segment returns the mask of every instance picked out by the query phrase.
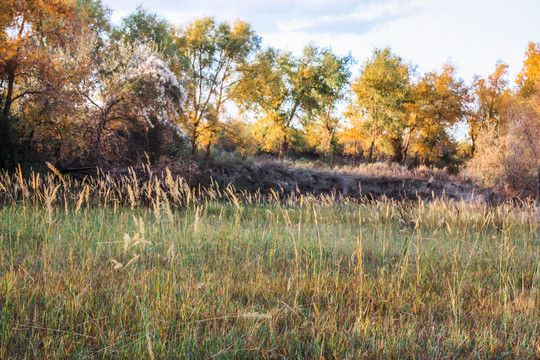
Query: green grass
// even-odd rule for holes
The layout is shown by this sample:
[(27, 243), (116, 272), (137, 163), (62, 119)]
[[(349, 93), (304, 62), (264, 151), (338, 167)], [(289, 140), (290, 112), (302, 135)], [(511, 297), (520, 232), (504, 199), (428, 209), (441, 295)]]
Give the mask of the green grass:
[(437, 201), (433, 202), (399, 203), (389, 200), (361, 204), (345, 199), (292, 196), (285, 199), (240, 196), (233, 191), (206, 190), (187, 201), (185, 192), (166, 200), (161, 193), (150, 206), (132, 206), (121, 190), (106, 196), (103, 191), (108, 185), (90, 182), (92, 195), (77, 204), (82, 184), (64, 183), (46, 205), (45, 190), (60, 181), (50, 176), (37, 186), (4, 174), (0, 188), (0, 315), (0, 358), (287, 358), (540, 358), (540, 225), (533, 204), (516, 207), (505, 205), (487, 210), (483, 205)]

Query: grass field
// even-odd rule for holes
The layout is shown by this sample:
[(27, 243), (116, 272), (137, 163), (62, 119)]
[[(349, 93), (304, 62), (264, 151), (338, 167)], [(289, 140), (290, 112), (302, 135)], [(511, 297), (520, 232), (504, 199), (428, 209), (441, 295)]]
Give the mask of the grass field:
[(231, 189), (191, 189), (169, 173), (160, 178), (150, 172), (144, 181), (133, 176), (75, 181), (53, 173), (45, 176), (0, 173), (0, 358), (150, 358), (237, 358), (305, 359), (412, 358), (540, 358), (540, 222), (534, 204), (502, 205), (497, 207), (444, 201), (399, 203), (391, 200), (363, 202), (331, 196), (272, 195), (247, 194)]

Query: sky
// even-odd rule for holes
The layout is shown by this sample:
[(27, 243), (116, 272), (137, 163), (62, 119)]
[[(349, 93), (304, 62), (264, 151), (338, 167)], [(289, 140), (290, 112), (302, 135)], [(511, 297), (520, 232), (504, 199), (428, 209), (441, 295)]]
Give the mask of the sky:
[(247, 21), (262, 38), (264, 45), (291, 51), (298, 55), (306, 44), (313, 42), (320, 46), (331, 47), (336, 54), (345, 55), (350, 52), (357, 61), (352, 74), (357, 75), (361, 64), (370, 57), (375, 48), (391, 47), (392, 51), (416, 66), (419, 74), (441, 69), (443, 64), (449, 62), (456, 66), (460, 77), (470, 84), (475, 74), (484, 77), (493, 72), (497, 61), (501, 60), (509, 65), (509, 79), (512, 83), (522, 66), (528, 41), (540, 42), (540, 0), (229, 0), (147, 0), (137, 3), (130, 0), (103, 0), (113, 10), (112, 19), (116, 24), (125, 16), (133, 12), (138, 5), (165, 18), (175, 25), (182, 25), (204, 16), (212, 16), (221, 21), (232, 21), (239, 19)]

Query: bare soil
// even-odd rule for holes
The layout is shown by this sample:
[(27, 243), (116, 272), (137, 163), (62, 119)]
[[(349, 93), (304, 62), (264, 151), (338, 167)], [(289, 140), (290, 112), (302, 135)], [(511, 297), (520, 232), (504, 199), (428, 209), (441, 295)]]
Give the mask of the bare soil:
[[(174, 162), (149, 167), (154, 175), (164, 176), (166, 168), (169, 168), (172, 174), (182, 176), (190, 186), (194, 187), (211, 185), (212, 180), (224, 188), (230, 184), (237, 190), (267, 194), (273, 191), (280, 194), (285, 195), (295, 192), (302, 194), (322, 195), (327, 194), (355, 198), (377, 199), (384, 197), (400, 200), (425, 200), (441, 198), (453, 199), (457, 201), (473, 202), (479, 200), (493, 202), (495, 197), (495, 193), (485, 190), (479, 189), (469, 182), (429, 178), (399, 177), (362, 175), (336, 170), (311, 170), (274, 163), (255, 165), (251, 165), (236, 163), (209, 163), (205, 168), (194, 162), (189, 163)], [(95, 168), (85, 168), (84, 170), (70, 169), (63, 170), (75, 177), (94, 176), (98, 173)], [(110, 168), (102, 171), (113, 177), (130, 176), (127, 168)], [(133, 168), (138, 178), (144, 182), (148, 177), (148, 168), (140, 166)]]
[(251, 166), (242, 164), (210, 164), (207, 169), (207, 175), (223, 186), (230, 184), (236, 188), (248, 191), (260, 191), (267, 194), (272, 190), (286, 194), (294, 192), (317, 195), (334, 193), (346, 197), (362, 198), (363, 197), (375, 199), (385, 197), (400, 200), (408, 199), (415, 200), (422, 199), (445, 198), (469, 202), (481, 199), (488, 200), (494, 196), (489, 192), (478, 189), (471, 182), (445, 181), (432, 179), (404, 178), (398, 178), (358, 175), (337, 171), (309, 170), (276, 165), (255, 165)]

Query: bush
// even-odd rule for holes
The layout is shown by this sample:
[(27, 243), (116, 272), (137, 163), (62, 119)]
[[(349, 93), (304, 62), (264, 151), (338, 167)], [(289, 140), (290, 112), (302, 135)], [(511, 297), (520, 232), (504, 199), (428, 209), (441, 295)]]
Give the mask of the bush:
[(537, 173), (540, 168), (540, 115), (530, 103), (516, 101), (505, 113), (509, 126), (503, 130), (497, 130), (493, 127), (489, 127), (483, 130), (479, 135), (477, 143), (478, 147), (475, 155), (467, 164), (466, 175), (486, 186), (496, 188), (504, 188), (508, 195), (521, 197), (534, 196), (536, 192)]
[(530, 195), (534, 195), (536, 189), (537, 177), (537, 173), (540, 168), (540, 114), (534, 110), (531, 106), (520, 106), (512, 115), (512, 121), (507, 136), (507, 151), (505, 159), (505, 175), (504, 180), (506, 185), (520, 194)]
[(505, 137), (496, 130), (495, 127), (489, 127), (480, 132), (477, 141), (477, 149), (473, 158), (469, 161), (465, 170), (465, 175), (473, 179), (477, 182), (488, 187), (497, 187), (502, 186), (502, 184), (506, 170), (504, 165), (505, 154), (507, 153)]

